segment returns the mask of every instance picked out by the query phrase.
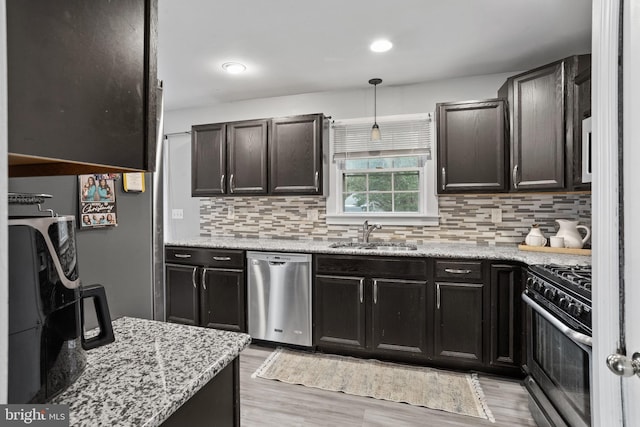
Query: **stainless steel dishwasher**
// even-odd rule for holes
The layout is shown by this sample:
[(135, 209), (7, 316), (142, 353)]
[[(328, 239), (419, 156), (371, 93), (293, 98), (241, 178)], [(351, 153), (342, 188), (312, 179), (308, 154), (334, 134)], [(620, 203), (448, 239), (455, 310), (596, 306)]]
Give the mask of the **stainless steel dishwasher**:
[(248, 251), (247, 255), (248, 275), (248, 332), (254, 339), (305, 346), (312, 346), (311, 273), (312, 255), (301, 254), (257, 252)]

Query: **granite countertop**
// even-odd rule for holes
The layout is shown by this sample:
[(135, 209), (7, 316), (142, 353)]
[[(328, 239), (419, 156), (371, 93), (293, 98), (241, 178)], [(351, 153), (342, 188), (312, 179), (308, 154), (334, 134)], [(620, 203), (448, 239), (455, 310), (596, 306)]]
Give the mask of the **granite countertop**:
[(510, 246), (494, 246), (459, 243), (437, 242), (426, 245), (417, 245), (417, 250), (405, 251), (366, 250), (349, 248), (330, 248), (331, 241), (273, 239), (228, 238), (213, 236), (164, 242), (166, 246), (174, 246), (272, 251), (308, 253), (345, 254), (354, 255), (375, 255), (421, 257), (462, 258), (476, 258), (523, 262), (530, 265), (537, 264), (586, 265), (591, 264), (591, 256), (561, 254), (541, 252), (520, 251), (516, 245)]
[(126, 317), (112, 321), (116, 342), (87, 351), (87, 367), (77, 381), (61, 394), (50, 403), (70, 405), (70, 426), (158, 426), (232, 361), (250, 342), (249, 335), (240, 333)]

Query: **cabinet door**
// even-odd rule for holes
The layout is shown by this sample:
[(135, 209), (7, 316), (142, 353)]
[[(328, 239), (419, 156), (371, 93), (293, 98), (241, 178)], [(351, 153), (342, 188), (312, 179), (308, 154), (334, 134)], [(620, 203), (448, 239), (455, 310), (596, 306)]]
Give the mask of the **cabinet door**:
[(209, 269), (205, 268), (201, 277), (201, 306), (201, 325), (207, 327), (230, 330), (240, 332), (246, 332), (245, 309), (245, 283), (243, 271), (239, 270)]
[(365, 279), (361, 277), (344, 277), (338, 276), (316, 275), (315, 288), (314, 309), (316, 345), (322, 348), (350, 348), (365, 349), (366, 345), (365, 335), (366, 331), (365, 324), (366, 320), (364, 295), (365, 291), (364, 286)]
[[(591, 117), (591, 67), (584, 71), (575, 77), (573, 86), (574, 96), (573, 119), (573, 190), (591, 190), (591, 182), (583, 182), (583, 173), (587, 174), (592, 172), (592, 165), (591, 158), (592, 148), (591, 133), (583, 134), (583, 120)], [(583, 166), (583, 157), (586, 163)], [(583, 136), (586, 138), (584, 141)]]
[(308, 194), (322, 194), (322, 115), (306, 115), (295, 117), (272, 119), (271, 124), (270, 153), (270, 192), (276, 194), (285, 193)]
[(198, 311), (198, 287), (197, 283), (199, 270), (198, 267), (173, 265), (166, 265), (166, 315), (167, 321), (192, 325), (199, 325)]
[(214, 195), (225, 194), (226, 145), (225, 134), (226, 128), (224, 124), (213, 124), (209, 125), (192, 126), (192, 196), (210, 196)]
[(435, 329), (434, 333), (435, 339), (434, 347), (435, 357), (441, 360), (455, 360), (467, 363), (483, 363), (483, 284), (469, 283), (458, 283), (436, 282), (436, 293)]
[(228, 194), (267, 194), (267, 120), (262, 120), (227, 123), (228, 171)]
[(490, 365), (505, 367), (519, 367), (521, 360), (522, 326), (521, 294), (522, 290), (520, 267), (511, 265), (491, 265), (491, 304)]
[[(148, 155), (155, 145), (156, 135), (155, 113), (156, 71), (157, 0), (117, 1), (95, 2), (89, 8), (86, 3), (73, 0), (39, 1), (10, 1), (6, 3), (7, 20), (8, 151), (18, 175), (48, 175), (98, 172), (107, 166), (143, 170), (153, 166)], [(49, 163), (22, 155), (42, 157), (56, 161)]]
[(512, 184), (514, 190), (543, 189), (562, 189), (565, 185), (564, 172), (565, 152), (565, 101), (564, 60), (534, 71), (514, 77), (512, 81), (513, 103), (511, 107), (512, 115)]
[(376, 352), (401, 352), (405, 354), (409, 353), (418, 356), (425, 356), (427, 352), (427, 345), (426, 330), (429, 325), (426, 302), (427, 282), (381, 279), (372, 279), (372, 350)]
[(495, 99), (480, 102), (438, 103), (436, 112), (437, 116), (438, 172), (438, 193), (449, 193), (479, 191), (506, 191), (505, 166), (507, 160), (505, 153), (505, 116), (504, 101)]

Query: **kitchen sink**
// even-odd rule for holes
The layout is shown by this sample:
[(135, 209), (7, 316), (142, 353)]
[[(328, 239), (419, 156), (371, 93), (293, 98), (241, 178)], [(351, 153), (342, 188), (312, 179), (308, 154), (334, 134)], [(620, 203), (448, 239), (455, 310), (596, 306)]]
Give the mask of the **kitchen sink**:
[(388, 251), (393, 252), (408, 251), (417, 250), (417, 246), (412, 244), (388, 242), (371, 242), (367, 243), (359, 242), (335, 242), (328, 247), (333, 248), (340, 248), (364, 250), (369, 250)]

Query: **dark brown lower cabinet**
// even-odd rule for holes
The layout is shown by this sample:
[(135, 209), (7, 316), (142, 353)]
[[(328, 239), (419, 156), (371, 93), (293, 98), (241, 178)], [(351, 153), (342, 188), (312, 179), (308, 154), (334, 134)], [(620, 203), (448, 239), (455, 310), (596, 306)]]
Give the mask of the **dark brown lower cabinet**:
[(522, 291), (521, 264), (472, 259), (467, 259), (324, 255), (315, 256), (314, 327), (314, 344), (322, 351), (417, 363), (464, 370), (471, 369), (522, 378), (523, 330), (521, 293)]
[(476, 364), (483, 364), (483, 322), (484, 318), (483, 303), (484, 283), (460, 283), (436, 282), (436, 300), (434, 341), (435, 359), (444, 360), (454, 360), (458, 362), (468, 362)]
[(166, 264), (166, 290), (167, 294), (166, 313), (167, 321), (241, 332), (246, 332), (244, 272), (240, 270), (228, 270)]
[(491, 268), (491, 306), (490, 365), (497, 367), (512, 368), (517, 371), (522, 363), (523, 326), (522, 317), (523, 312), (521, 298), (522, 290), (521, 270), (519, 266), (504, 264), (493, 264)]
[(239, 332), (246, 332), (246, 327), (244, 303), (245, 299), (244, 272), (237, 270), (211, 269), (204, 268), (202, 274), (201, 289), (200, 324), (206, 327), (229, 330)]
[(166, 315), (167, 321), (184, 324), (195, 325), (199, 325), (199, 310), (198, 305), (199, 297), (197, 287), (193, 285), (199, 267), (167, 264), (165, 281), (166, 285)]
[(425, 259), (416, 259), (385, 257), (366, 257), (317, 255), (316, 262), (314, 304), (315, 344), (323, 351), (349, 352), (360, 355), (405, 359), (428, 358), (429, 349), (427, 331), (430, 326), (427, 305), (427, 263)]
[(166, 275), (165, 279), (166, 297), (166, 321), (201, 326), (246, 333), (246, 302), (244, 256), (244, 251), (232, 250), (221, 250), (181, 247), (166, 247)]
[(372, 326), (371, 330), (372, 344), (372, 351), (377, 352), (391, 353), (400, 352), (424, 356), (427, 354), (427, 328), (429, 324), (426, 307), (427, 281), (412, 281), (393, 279), (372, 279)]
[(316, 344), (321, 348), (327, 350), (359, 350), (377, 354), (396, 354), (408, 356), (426, 356), (428, 347), (426, 331), (429, 323), (426, 304), (427, 282), (396, 279), (317, 275), (315, 297), (315, 320)]
[(160, 425), (164, 427), (205, 426), (228, 427), (240, 427), (240, 392), (239, 369), (239, 357), (237, 357), (188, 400), (175, 412)]
[(315, 328), (316, 344), (322, 348), (366, 349), (366, 316), (364, 300), (364, 277), (346, 277), (323, 275), (317, 275), (315, 283)]

